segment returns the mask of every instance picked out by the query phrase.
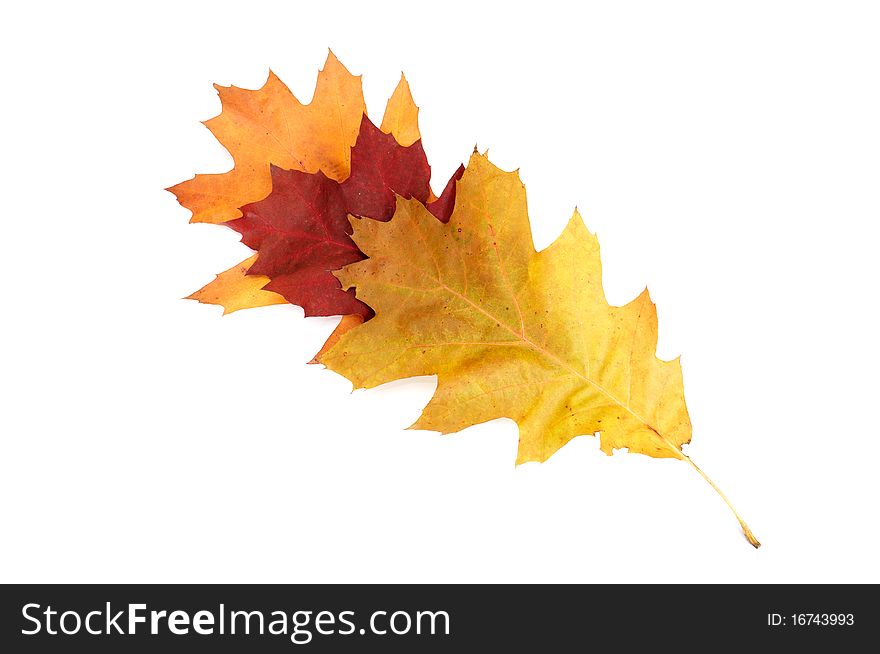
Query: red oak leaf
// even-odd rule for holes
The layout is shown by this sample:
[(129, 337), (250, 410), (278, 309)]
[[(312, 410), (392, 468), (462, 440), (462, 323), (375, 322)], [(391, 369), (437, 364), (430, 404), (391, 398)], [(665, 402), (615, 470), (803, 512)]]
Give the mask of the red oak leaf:
[(306, 316), (319, 316), (357, 314), (367, 319), (373, 315), (371, 310), (351, 293), (344, 292), (332, 271), (364, 258), (351, 239), (350, 214), (388, 221), (395, 209), (395, 194), (424, 202), (428, 201), (430, 170), (420, 140), (406, 147), (400, 145), (393, 136), (382, 132), (364, 115), (356, 143), (351, 152), (351, 174), (341, 185), (318, 172), (314, 174), (271, 168), (272, 191), (266, 199), (241, 207), (243, 217), (226, 224), (242, 234), (242, 242), (259, 252), (258, 258), (247, 274), (268, 276), (271, 280), (263, 289), (279, 293), (288, 301), (303, 307)]

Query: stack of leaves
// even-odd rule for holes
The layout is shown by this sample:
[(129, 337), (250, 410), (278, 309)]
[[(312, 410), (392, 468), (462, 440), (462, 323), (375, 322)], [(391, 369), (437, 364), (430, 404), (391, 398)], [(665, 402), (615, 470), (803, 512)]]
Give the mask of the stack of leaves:
[[(344, 316), (314, 359), (364, 389), (411, 376), (437, 375), (438, 388), (413, 428), (451, 433), (501, 416), (519, 424), (518, 462), (544, 461), (575, 436), (599, 434), (601, 448), (607, 455), (620, 448), (654, 457), (681, 459), (698, 471), (734, 510), (722, 493), (681, 449), (692, 438), (679, 361), (657, 359), (657, 313), (647, 291), (625, 306), (609, 306), (603, 293), (598, 243), (576, 211), (563, 232), (547, 249), (537, 253), (532, 242), (524, 187), (517, 174), (500, 170), (476, 150), (436, 198), (430, 190), (430, 169), (420, 140), (418, 111), (404, 77), (390, 98), (379, 129), (366, 116), (360, 78), (351, 75), (330, 52), (311, 103), (303, 106), (273, 73), (259, 91), (218, 87), (223, 113), (205, 124), (233, 155), (235, 167), (227, 173), (199, 175), (170, 189), (196, 222), (222, 223), (236, 230), (256, 253), (189, 297), (224, 307), (224, 312), (287, 302), (302, 306), (306, 316)], [(759, 546), (745, 522), (734, 512), (748, 541)]]

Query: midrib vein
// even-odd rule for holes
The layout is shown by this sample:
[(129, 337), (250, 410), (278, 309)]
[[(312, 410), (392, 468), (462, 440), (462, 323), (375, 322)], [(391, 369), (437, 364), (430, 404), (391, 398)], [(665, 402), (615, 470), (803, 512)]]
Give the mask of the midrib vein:
[(485, 309), (441, 280), (415, 265), (405, 262), (409, 266), (434, 282), (440, 287), (469, 305), (477, 311), (509, 332), (526, 345), (594, 388), (653, 432), (671, 449), (678, 454), (683, 456), (680, 450), (676, 447), (652, 425), (611, 393), (600, 384), (589, 378), (574, 367), (549, 350), (532, 341), (525, 333), (525, 328), (521, 334)]

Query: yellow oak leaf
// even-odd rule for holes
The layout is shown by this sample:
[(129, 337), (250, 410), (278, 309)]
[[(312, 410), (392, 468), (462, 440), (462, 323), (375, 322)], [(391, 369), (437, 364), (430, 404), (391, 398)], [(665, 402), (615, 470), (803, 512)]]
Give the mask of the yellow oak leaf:
[[(437, 375), (439, 387), (413, 428), (449, 433), (496, 418), (507, 417), (519, 424), (518, 462), (544, 461), (575, 436), (599, 433), (601, 450), (610, 455), (617, 447), (654, 457), (677, 458), (697, 467), (680, 449), (692, 438), (679, 361), (662, 361), (656, 357), (657, 315), (647, 291), (623, 307), (609, 306), (603, 291), (598, 243), (576, 211), (559, 238), (545, 250), (536, 253), (528, 222), (525, 188), (516, 173), (503, 172), (475, 151), (458, 185), (456, 205), (448, 224), (441, 223), (417, 201), (398, 198), (396, 211), (389, 223), (351, 217), (355, 242), (368, 259), (346, 266), (336, 274), (345, 289), (354, 287), (358, 298), (375, 310), (375, 317), (347, 332), (317, 357), (321, 363), (351, 380), (354, 386), (368, 388), (408, 376)], [(744, 522), (739, 520), (749, 541), (759, 546)]]
[(313, 100), (304, 106), (271, 71), (263, 88), (252, 90), (215, 85), (222, 104), (222, 113), (204, 123), (233, 156), (234, 169), (222, 174), (202, 174), (169, 188), (181, 204), (193, 212), (192, 222), (223, 223), (241, 216), (240, 207), (264, 199), (271, 191), (270, 163), (285, 169), (313, 173), (319, 170), (336, 181), (343, 181), (350, 171), (350, 148), (354, 145), (365, 109), (360, 76), (353, 76), (330, 51), (323, 70), (319, 73)]
[(243, 309), (287, 303), (285, 299), (279, 294), (262, 289), (270, 281), (268, 277), (260, 275), (247, 275), (247, 272), (257, 259), (256, 254), (216, 276), (210, 283), (186, 298), (196, 300), (202, 303), (224, 306), (224, 315)]

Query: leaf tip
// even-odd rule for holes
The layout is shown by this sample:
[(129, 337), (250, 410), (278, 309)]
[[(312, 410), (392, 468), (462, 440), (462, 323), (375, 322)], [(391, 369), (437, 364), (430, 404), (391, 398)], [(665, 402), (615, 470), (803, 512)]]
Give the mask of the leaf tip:
[[(270, 162), (269, 166), (270, 176), (273, 188), (277, 186), (288, 177), (288, 173), (292, 173), (296, 171), (289, 171), (275, 164)], [(318, 175), (323, 175), (323, 171), (319, 170), (315, 173)], [(292, 179), (292, 174), (290, 176)]]
[(566, 229), (571, 229), (582, 230), (595, 239), (595, 233), (589, 230), (577, 206), (576, 205), (570, 218)]
[(266, 81), (263, 86), (264, 88), (272, 82), (281, 82), (280, 78), (279, 78), (271, 68), (269, 68)]
[(335, 54), (332, 49), (328, 47), (328, 53), (323, 67), (320, 72), (322, 73), (335, 72), (343, 73), (351, 76), (359, 80), (363, 75), (353, 75), (339, 59)]

